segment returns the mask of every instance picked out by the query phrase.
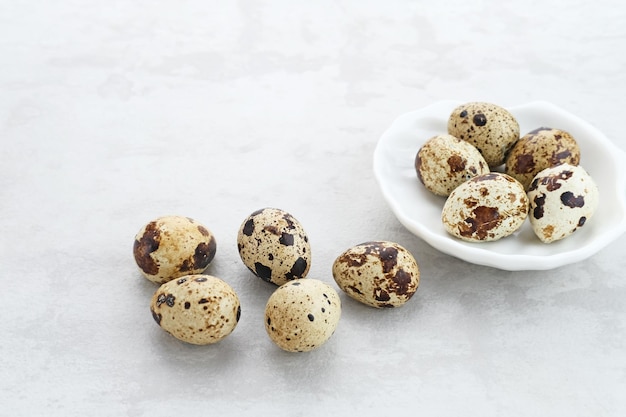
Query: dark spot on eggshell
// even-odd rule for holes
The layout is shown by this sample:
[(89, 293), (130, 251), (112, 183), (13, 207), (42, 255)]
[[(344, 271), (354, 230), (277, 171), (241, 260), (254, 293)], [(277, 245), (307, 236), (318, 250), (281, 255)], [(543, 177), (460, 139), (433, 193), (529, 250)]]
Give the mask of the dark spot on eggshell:
[(193, 280), (196, 282), (206, 282), (208, 279), (205, 277), (198, 277)]
[(271, 278), (272, 272), (271, 268), (266, 266), (259, 262), (255, 262), (255, 269), (254, 273), (260, 278), (264, 280), (264, 281), (271, 282)]
[(389, 301), (391, 298), (387, 291), (381, 289), (377, 289), (376, 291), (375, 289), (374, 297), (376, 301), (380, 301), (384, 302), (385, 301)]
[(239, 322), (241, 315), (241, 306), (239, 306), (237, 307), (236, 318), (236, 322)]
[[(540, 184), (546, 186), (547, 191), (551, 192), (560, 189), (561, 185), (560, 181), (565, 181), (570, 178), (573, 174), (573, 172), (569, 170), (565, 170), (554, 175), (550, 175), (543, 177), (535, 179), (530, 187), (534, 190)], [(535, 181), (539, 182), (535, 185)]]
[(307, 316), (309, 320), (309, 321), (313, 322), (314, 320), (314, 315), (309, 313)]
[(347, 290), (348, 289), (353, 292), (360, 295), (364, 295), (363, 294), (357, 287), (353, 286), (347, 286)]
[(197, 228), (200, 233), (204, 236), (209, 236), (210, 234), (210, 232), (203, 226), (202, 225), (198, 225)]
[(295, 220), (290, 214), (286, 213), (283, 215), (283, 219), (286, 221), (288, 230), (289, 229), (294, 229), (296, 228), (295, 224)]
[(263, 227), (263, 230), (277, 236), (281, 235), (282, 232), (281, 232), (279, 228), (273, 225), (267, 225)]
[(584, 200), (584, 196), (580, 195), (576, 196), (571, 192), (568, 191), (561, 194), (560, 199), (563, 204), (564, 205), (571, 208), (578, 208), (583, 207), (585, 203)]
[(421, 173), (422, 165), (422, 159), (420, 156), (419, 151), (416, 155), (414, 163), (415, 170), (418, 178), (421, 183), (424, 184), (424, 180)]
[(459, 155), (451, 155), (447, 160), (447, 162), (450, 168), (451, 172), (455, 173), (464, 171), (466, 167), (466, 164), (467, 160)]
[(173, 307), (175, 303), (175, 296), (172, 294), (165, 294), (161, 293), (157, 298), (157, 301), (156, 306), (159, 307), (163, 304), (165, 303), (168, 307)]
[(379, 247), (379, 258), (382, 264), (383, 273), (387, 273), (393, 270), (397, 263), (397, 259), (398, 251), (395, 247), (384, 247), (381, 251)]
[(535, 168), (535, 162), (532, 154), (521, 154), (516, 156), (516, 163), (514, 166), (514, 171), (519, 174), (526, 173), (532, 173)]
[(488, 236), (488, 232), (498, 226), (501, 221), (497, 207), (477, 206), (472, 212), (474, 216), (466, 218), (464, 223), (459, 225), (459, 232), (461, 236), (469, 238), (474, 237), (483, 240)]
[(412, 280), (411, 274), (400, 268), (392, 277), (393, 284), (393, 288), (394, 292), (398, 295), (404, 295), (409, 293)]
[(474, 125), (481, 127), (481, 126), (485, 126), (487, 123), (487, 119), (485, 115), (481, 113), (478, 113), (474, 115), (473, 120)]
[(533, 216), (535, 219), (539, 219), (543, 217), (544, 213), (544, 208), (546, 197), (545, 193), (534, 197), (533, 201), (534, 201), (535, 206), (533, 210)]
[(209, 300), (205, 298), (201, 298), (198, 302), (198, 304), (204, 304), (209, 303)]
[(299, 286), (300, 284), (300, 282), (294, 282), (290, 285), (295, 286)]
[(463, 118), (467, 117), (468, 113), (468, 111), (466, 110), (462, 110), (459, 115), (462, 119)]
[(185, 302), (184, 304), (184, 308), (187, 309), (189, 309), (191, 305), (191, 303), (189, 302)]
[(550, 161), (551, 165), (556, 165), (560, 163), (565, 160), (569, 160), (572, 159), (574, 164), (578, 164), (578, 160), (574, 158), (572, 158), (572, 154), (571, 150), (567, 149), (555, 153), (551, 156)]
[(151, 310), (152, 316), (156, 323), (160, 326), (162, 318), (162, 314), (158, 313), (156, 313), (152, 308)]
[(134, 257), (138, 266), (147, 274), (152, 275), (158, 274), (159, 270), (159, 266), (150, 255), (152, 253), (158, 250), (160, 242), (160, 232), (155, 221), (153, 221), (146, 225), (143, 235), (139, 240), (135, 240), (133, 249)]
[(281, 237), (279, 239), (279, 243), (285, 246), (293, 246), (294, 242), (294, 236), (291, 234), (283, 232), (281, 235)]
[(244, 224), (244, 226), (242, 230), (242, 233), (247, 236), (251, 236), (253, 234), (254, 230), (254, 220), (251, 218), (249, 218)]
[(302, 278), (304, 273), (306, 270), (308, 265), (307, 262), (304, 258), (300, 257), (299, 257), (294, 263), (289, 273), (285, 274), (286, 278), (290, 280), (297, 278)]
[(183, 284), (184, 283), (188, 280), (186, 279), (188, 278), (184, 277), (179, 279), (175, 282), (179, 285)]
[(494, 180), (501, 176), (502, 175), (496, 172), (491, 172), (489, 173), (483, 174), (473, 178), (469, 181), (475, 182), (488, 181)]
[(582, 227), (585, 223), (587, 218), (585, 216), (581, 216), (579, 220), (577, 225), (578, 227)]
[(266, 322), (269, 327), (271, 324), (271, 319), (268, 315)]

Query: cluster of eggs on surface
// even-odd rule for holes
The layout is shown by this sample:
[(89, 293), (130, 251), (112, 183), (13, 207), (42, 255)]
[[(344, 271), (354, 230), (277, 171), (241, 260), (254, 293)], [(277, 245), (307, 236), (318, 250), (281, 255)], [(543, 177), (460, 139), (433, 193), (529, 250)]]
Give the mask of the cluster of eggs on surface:
[[(165, 216), (149, 222), (136, 235), (133, 250), (136, 263), (145, 278), (160, 285), (153, 295), (150, 304), (150, 310), (155, 321), (163, 330), (180, 340), (191, 344), (204, 345), (216, 343), (232, 333), (240, 320), (241, 306), (237, 293), (225, 280), (203, 273), (216, 254), (216, 238), (205, 226), (190, 218), (179, 216)], [(242, 263), (257, 277), (277, 287), (267, 301), (265, 311), (265, 328), (270, 339), (284, 351), (303, 352), (315, 349), (326, 343), (336, 330), (341, 314), (341, 298), (332, 287), (320, 280), (307, 278), (311, 263), (311, 249), (308, 236), (299, 221), (289, 213), (276, 208), (265, 208), (252, 213), (242, 222), (237, 235), (237, 247)], [(332, 269), (334, 281), (350, 297), (364, 304), (377, 308), (402, 306), (414, 295), (419, 283), (419, 268), (413, 256), (404, 248), (394, 242), (376, 241), (360, 244), (348, 249), (335, 260)]]
[[(597, 209), (598, 193), (597, 187), (587, 172), (579, 166), (580, 152), (577, 142), (569, 133), (559, 129), (542, 127), (529, 132), (520, 138), (519, 123), (508, 110), (490, 103), (471, 102), (456, 107), (448, 117), (447, 133), (435, 136), (426, 141), (418, 151), (415, 160), (415, 169), (420, 182), (432, 193), (446, 197), (441, 217), (444, 228), (451, 235), (466, 241), (476, 242), (497, 240), (516, 233), (528, 216), (534, 232), (542, 242), (548, 243), (565, 238), (584, 225)], [(502, 164), (504, 173), (496, 171)]]

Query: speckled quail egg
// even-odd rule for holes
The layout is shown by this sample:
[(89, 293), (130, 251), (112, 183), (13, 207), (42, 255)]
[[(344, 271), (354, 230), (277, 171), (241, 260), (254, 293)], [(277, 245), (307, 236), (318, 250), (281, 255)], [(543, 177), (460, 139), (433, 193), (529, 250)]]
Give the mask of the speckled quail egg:
[(557, 166), (544, 169), (536, 175), (531, 184), (528, 193), (528, 197), (530, 201), (530, 212), (529, 217), (533, 230), (542, 242), (549, 243), (569, 236), (588, 222), (599, 205), (599, 191), (593, 179), (582, 167), (568, 164), (562, 164)]
[(544, 169), (566, 163), (573, 165), (578, 165), (580, 160), (580, 151), (576, 140), (568, 132), (558, 129), (541, 127), (526, 134), (514, 145), (507, 156), (505, 163), (505, 172), (520, 181), (527, 191), (536, 174)]
[(474, 242), (487, 241), (493, 241), (511, 235), (521, 227), (527, 216), (529, 204), (526, 193), (522, 185), (515, 179), (503, 173), (493, 172), (475, 177), (462, 184), (453, 191), (444, 204), (442, 212), (442, 220), (445, 230), (452, 235), (466, 241)]
[(230, 334), (235, 328), (239, 320), (241, 312), (239, 298), (231, 286), (222, 280), (214, 276), (197, 274), (183, 277), (173, 280), (161, 285), (154, 294), (151, 301), (151, 310), (153, 318), (161, 328), (178, 339), (191, 344), (204, 345), (218, 342)]
[(291, 352), (303, 352), (310, 351), (326, 343), (336, 330), (341, 314), (341, 304), (339, 296), (335, 290), (327, 284), (318, 279), (295, 279), (278, 287), (268, 300), (265, 311), (265, 328), (271, 340), (282, 349)]
[(472, 102), (456, 107), (448, 118), (448, 133), (473, 145), (480, 151), (488, 164), (492, 168), (502, 165), (509, 150), (519, 138), (520, 133), (519, 124), (513, 115), (507, 110), (494, 104), (481, 102)]
[(467, 142), (447, 134), (442, 134), (430, 138), (419, 150), (415, 159), (415, 167), (418, 178), (426, 188), (435, 194), (443, 196), (448, 196), (452, 190), (462, 183), (475, 176), (489, 172), (489, 167), (482, 155), (474, 146)]
[(244, 220), (238, 232), (237, 241), (240, 258), (250, 271), (263, 280), (280, 286), (290, 280), (304, 278), (310, 269), (311, 255), (311, 250), (308, 237), (300, 222), (290, 214), (280, 209), (274, 208), (265, 208), (254, 212)]
[(160, 284), (185, 275), (196, 274), (203, 272), (214, 258), (216, 251), (216, 240), (213, 234), (204, 226), (191, 218), (180, 216), (164, 216), (146, 224), (136, 235), (133, 248), (134, 258), (143, 275), (151, 281)]
[(352, 298), (364, 304), (378, 308), (403, 306), (414, 294), (419, 286), (420, 272), (417, 263), (411, 253), (397, 243), (386, 241), (374, 241), (360, 244), (346, 250), (333, 262), (332, 273), (335, 281), (342, 290)]

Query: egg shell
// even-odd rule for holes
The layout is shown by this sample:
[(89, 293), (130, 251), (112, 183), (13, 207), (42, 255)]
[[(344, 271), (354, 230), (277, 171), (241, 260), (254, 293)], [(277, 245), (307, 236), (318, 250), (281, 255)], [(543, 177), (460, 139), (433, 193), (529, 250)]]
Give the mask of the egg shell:
[(419, 286), (420, 272), (416, 260), (408, 250), (396, 243), (387, 241), (374, 241), (362, 243), (346, 250), (333, 263), (332, 272), (334, 279), (339, 287), (350, 297), (364, 304), (378, 308), (403, 306), (414, 294)]
[(232, 287), (221, 279), (213, 276), (196, 274), (187, 276), (162, 284), (154, 294), (151, 300), (151, 310), (153, 318), (161, 328), (179, 340), (192, 344), (201, 345), (212, 344), (218, 342), (230, 334), (235, 328), (240, 318), (241, 311), (240, 302), (238, 296)]
[(326, 343), (336, 330), (341, 314), (341, 302), (338, 294), (331, 286), (317, 279), (299, 279), (290, 281), (277, 288), (267, 301), (265, 312), (265, 328), (270, 339), (283, 350), (291, 352), (304, 352), (313, 350)]
[(580, 149), (574, 137), (567, 132), (559, 129), (541, 127), (526, 134), (514, 145), (507, 156), (505, 163), (505, 173), (519, 180), (527, 191), (535, 175), (544, 169), (566, 163), (573, 165), (578, 165), (580, 161)]
[(209, 229), (193, 219), (181, 216), (162, 216), (145, 225), (136, 235), (133, 248), (134, 258), (144, 277), (153, 282), (161, 284), (182, 276), (203, 273), (216, 255), (216, 239)]
[(475, 242), (497, 240), (512, 234), (520, 228), (527, 216), (529, 204), (527, 196), (523, 187), (517, 180), (503, 173), (492, 172), (475, 177), (462, 184), (453, 191), (444, 204), (442, 212), (442, 220), (445, 230), (452, 235), (466, 241)]
[(471, 144), (448, 134), (442, 134), (430, 138), (419, 150), (415, 159), (415, 167), (418, 178), (427, 189), (437, 195), (446, 196), (460, 184), (477, 175), (489, 172), (489, 167), (480, 152)]
[(479, 150), (488, 164), (492, 168), (502, 165), (509, 150), (519, 138), (520, 133), (519, 124), (513, 115), (507, 110), (494, 104), (482, 102), (471, 102), (459, 106), (453, 110), (448, 120), (448, 133), (473, 145)]
[(535, 233), (542, 242), (549, 243), (566, 238), (585, 225), (594, 214), (599, 204), (599, 192), (597, 186), (592, 178), (582, 167), (568, 164), (563, 164), (558, 166), (544, 169), (534, 177), (528, 192), (528, 197), (530, 201), (530, 222)]
[(311, 250), (308, 237), (300, 222), (290, 214), (280, 209), (274, 208), (265, 208), (254, 212), (244, 220), (239, 230), (237, 238), (238, 251), (242, 261), (253, 274), (266, 281), (280, 286), (290, 280), (306, 277), (310, 268), (311, 258)]

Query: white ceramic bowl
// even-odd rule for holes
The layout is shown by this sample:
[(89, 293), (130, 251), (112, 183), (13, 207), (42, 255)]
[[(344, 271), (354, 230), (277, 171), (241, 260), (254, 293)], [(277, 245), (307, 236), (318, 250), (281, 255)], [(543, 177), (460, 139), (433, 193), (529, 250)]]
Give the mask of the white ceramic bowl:
[(547, 102), (535, 102), (508, 108), (519, 122), (521, 135), (539, 127), (550, 127), (564, 130), (575, 136), (581, 151), (580, 165), (590, 174), (597, 184), (600, 192), (600, 203), (595, 215), (581, 228), (572, 235), (562, 240), (548, 244), (542, 243), (535, 235), (527, 219), (521, 229), (512, 235), (494, 242), (464, 242), (446, 233), (441, 221), (441, 212), (445, 199), (429, 192), (418, 180), (414, 166), (414, 162), (417, 151), (430, 137), (447, 132), (447, 120), (453, 109), (463, 103), (452, 101), (443, 101), (419, 110), (404, 114), (397, 118), (379, 140), (374, 153), (374, 173), (384, 196), (394, 214), (407, 229), (438, 250), (472, 263), (490, 266), (505, 270), (545, 270), (580, 261), (594, 254), (618, 238), (626, 229), (626, 153), (618, 148), (598, 130), (583, 120)]

